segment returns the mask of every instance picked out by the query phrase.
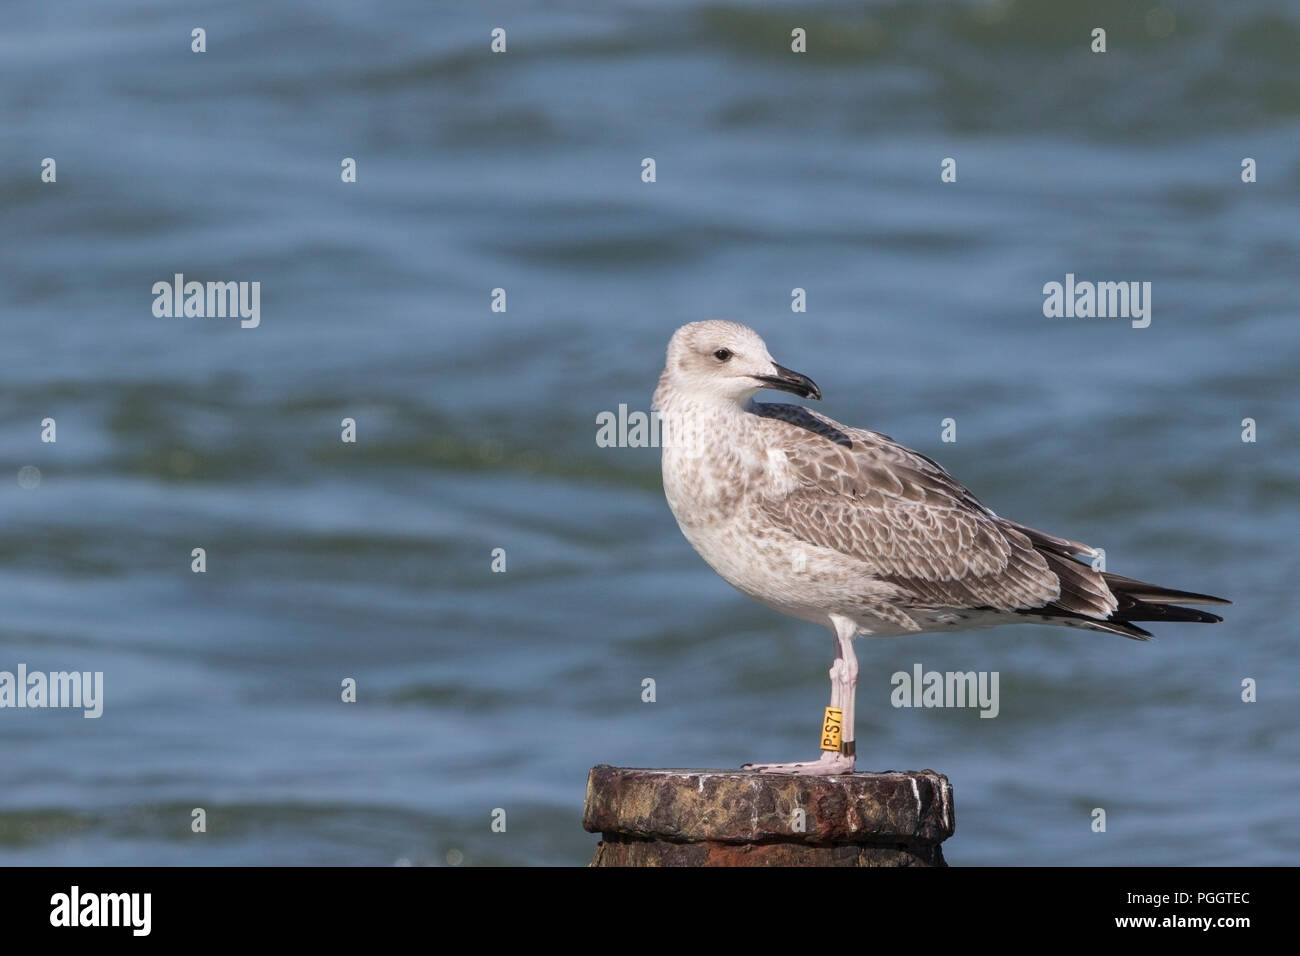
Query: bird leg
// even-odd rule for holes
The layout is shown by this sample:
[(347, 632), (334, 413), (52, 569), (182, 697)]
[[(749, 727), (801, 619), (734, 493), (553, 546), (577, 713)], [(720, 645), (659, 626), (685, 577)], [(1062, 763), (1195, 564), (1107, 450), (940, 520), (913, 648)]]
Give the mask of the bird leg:
[(855, 762), (854, 716), (858, 664), (852, 646), (852, 638), (857, 626), (837, 616), (833, 618), (836, 634), (836, 658), (829, 672), (831, 687), (830, 707), (842, 711), (841, 740), (839, 751), (823, 751), (819, 759), (800, 762), (744, 765), (742, 769), (764, 773), (810, 775), (836, 775), (853, 773)]
[(842, 693), (843, 722), (841, 753), (847, 754), (850, 759), (850, 773), (856, 751), (855, 737), (856, 688), (858, 679), (859, 667), (853, 645), (853, 638), (857, 632), (856, 624), (843, 618), (833, 617), (836, 633), (836, 638), (839, 661), (843, 666), (842, 671), (843, 686)]

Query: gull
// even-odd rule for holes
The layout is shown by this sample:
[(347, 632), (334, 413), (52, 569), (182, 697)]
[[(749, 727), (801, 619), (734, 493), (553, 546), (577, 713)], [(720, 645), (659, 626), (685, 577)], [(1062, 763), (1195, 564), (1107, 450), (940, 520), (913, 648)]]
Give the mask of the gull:
[(660, 416), (663, 482), (666, 499), (686, 539), (719, 575), (743, 593), (780, 612), (829, 627), (835, 638), (835, 659), (830, 671), (832, 708), (842, 718), (838, 742), (824, 737), (821, 757), (812, 761), (744, 765), (759, 772), (822, 775), (853, 773), (855, 762), (854, 714), (858, 667), (852, 639), (962, 630), (1014, 623), (1035, 623), (1089, 629), (1145, 641), (1153, 635), (1134, 622), (1220, 622), (1222, 617), (1178, 605), (1231, 603), (1212, 596), (1165, 588), (1100, 570), (1078, 558), (1099, 555), (1090, 545), (1035, 530), (997, 515), (931, 459), (873, 431), (849, 427), (800, 405), (755, 402), (759, 389), (776, 389), (819, 401), (822, 392), (809, 377), (776, 364), (760, 336), (749, 327), (720, 319), (682, 325), (672, 336), (652, 406)]

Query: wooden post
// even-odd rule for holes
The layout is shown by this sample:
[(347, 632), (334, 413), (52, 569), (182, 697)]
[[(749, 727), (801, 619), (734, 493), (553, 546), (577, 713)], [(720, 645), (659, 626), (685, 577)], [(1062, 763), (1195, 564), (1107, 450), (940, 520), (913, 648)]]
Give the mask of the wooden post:
[(869, 773), (824, 777), (765, 774), (733, 770), (638, 769), (599, 765), (590, 770), (582, 825), (587, 831), (602, 833), (592, 866), (945, 866), (940, 844), (953, 833), (955, 822), (951, 787), (946, 777), (933, 771)]

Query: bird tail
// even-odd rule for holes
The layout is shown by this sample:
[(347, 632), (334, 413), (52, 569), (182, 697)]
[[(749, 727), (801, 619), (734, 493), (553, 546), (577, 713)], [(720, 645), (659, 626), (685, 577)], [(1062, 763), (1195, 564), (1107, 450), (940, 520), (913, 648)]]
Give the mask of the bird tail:
[(1218, 623), (1224, 619), (1219, 615), (1179, 605), (1186, 604), (1206, 604), (1225, 605), (1232, 604), (1229, 600), (1205, 594), (1166, 588), (1107, 572), (1101, 572), (1101, 576), (1116, 599), (1117, 607), (1109, 616), (1100, 620), (1092, 619), (1086, 614), (1071, 615), (1078, 625), (1143, 641), (1149, 640), (1153, 635), (1135, 622), (1163, 622)]
[(1110, 619), (1126, 622), (1137, 621), (1157, 621), (1211, 623), (1220, 623), (1224, 619), (1216, 614), (1180, 606), (1184, 604), (1229, 605), (1232, 601), (1200, 593), (1165, 588), (1104, 571), (1103, 578), (1118, 602), (1118, 607)]
[[(1149, 640), (1153, 635), (1135, 622), (1168, 622), (1217, 623), (1223, 620), (1219, 615), (1182, 606), (1186, 604), (1229, 605), (1229, 600), (1201, 593), (1166, 588), (1113, 573), (1096, 571), (1071, 556), (1093, 550), (1076, 542), (1054, 538), (1021, 526), (1016, 526), (1029, 536), (1061, 583), (1061, 595), (1057, 600), (1041, 608), (1021, 610), (1023, 614), (1050, 618), (1090, 629), (1116, 634), (1137, 640)], [(1114, 610), (1110, 610), (1112, 597), (1115, 603)]]
[(1178, 604), (1194, 604), (1231, 605), (1231, 600), (1194, 592), (1165, 588), (1109, 572), (1103, 572), (1103, 577), (1113, 593), (1118, 597), (1123, 594), (1141, 602), (1158, 602)]

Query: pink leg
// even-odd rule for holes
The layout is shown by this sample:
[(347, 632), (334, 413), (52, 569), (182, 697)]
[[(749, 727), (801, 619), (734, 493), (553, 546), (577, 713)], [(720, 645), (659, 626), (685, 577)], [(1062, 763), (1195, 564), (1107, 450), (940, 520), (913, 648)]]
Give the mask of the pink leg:
[(852, 645), (852, 638), (857, 629), (853, 621), (832, 615), (836, 636), (836, 659), (830, 670), (831, 692), (830, 706), (843, 710), (843, 742), (840, 752), (823, 751), (817, 760), (790, 763), (746, 764), (741, 768), (762, 773), (777, 773), (807, 775), (836, 775), (853, 773), (855, 764), (854, 714), (858, 666)]

